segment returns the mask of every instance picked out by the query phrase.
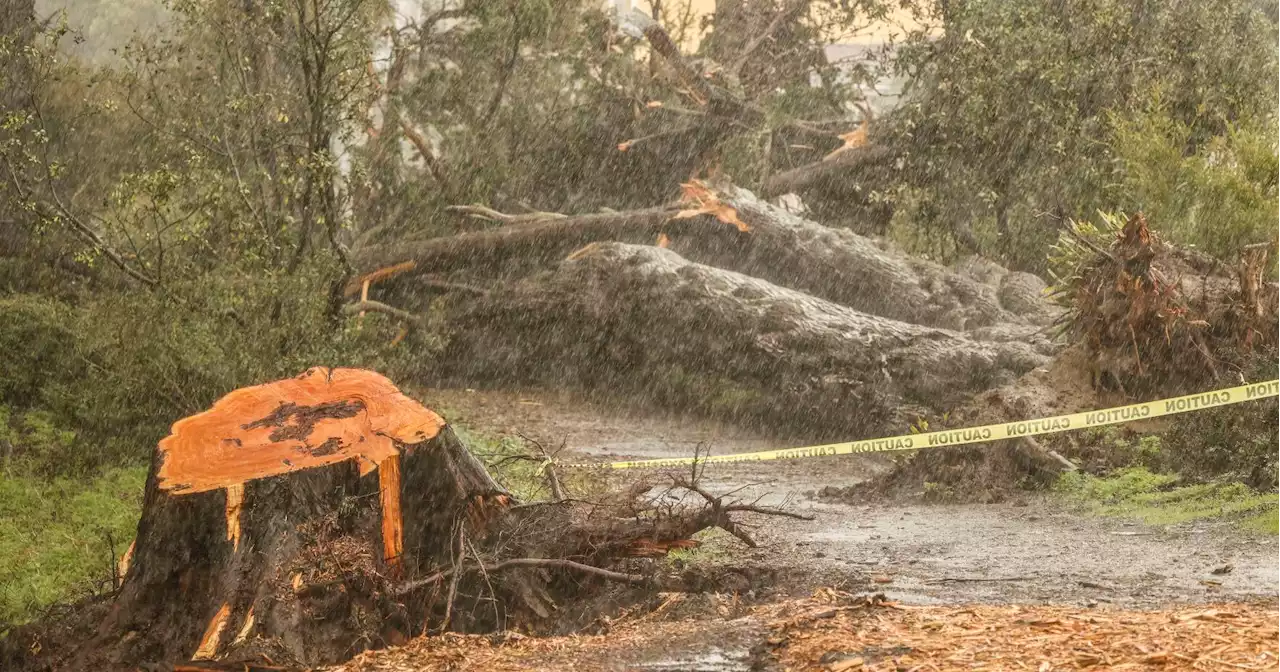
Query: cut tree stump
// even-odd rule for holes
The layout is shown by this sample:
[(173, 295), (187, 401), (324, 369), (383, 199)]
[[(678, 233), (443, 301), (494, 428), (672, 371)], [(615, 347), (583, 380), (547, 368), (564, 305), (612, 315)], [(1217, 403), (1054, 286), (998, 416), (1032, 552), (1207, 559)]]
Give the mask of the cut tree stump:
[(135, 546), (119, 593), (96, 637), (79, 651), (77, 669), (221, 658), (236, 648), (241, 654), (269, 641), (268, 655), (310, 665), (344, 660), (360, 650), (395, 639), (422, 623), (409, 623), (410, 610), (390, 599), (386, 587), (404, 575), (451, 562), (459, 520), (482, 518), (505, 506), (510, 498), (460, 442), (442, 418), (399, 392), (385, 377), (367, 370), (313, 368), (296, 378), (238, 390), (220, 399), (210, 410), (177, 422), (156, 451)]
[[(448, 631), (480, 633), (514, 630), (533, 633), (566, 632), (596, 622), (599, 609), (645, 600), (655, 590), (680, 588), (682, 578), (661, 575), (668, 550), (695, 546), (694, 533), (718, 526), (753, 547), (756, 543), (739, 519), (745, 515), (810, 517), (712, 495), (698, 486), (696, 474), (672, 478), (668, 490), (651, 495), (648, 481), (590, 500), (557, 496), (553, 502), (516, 502), (465, 448), (442, 418), (399, 392), (384, 376), (363, 370), (314, 368), (295, 378), (233, 391), (207, 411), (177, 422), (156, 450), (135, 543), (120, 564), (123, 584), (111, 594), (86, 599), (65, 615), (11, 629), (0, 640), (0, 667), (22, 671), (124, 669), (163, 670), (310, 669), (347, 660), (365, 650), (403, 643), (409, 637)], [(691, 505), (671, 506), (675, 492), (694, 496)]]

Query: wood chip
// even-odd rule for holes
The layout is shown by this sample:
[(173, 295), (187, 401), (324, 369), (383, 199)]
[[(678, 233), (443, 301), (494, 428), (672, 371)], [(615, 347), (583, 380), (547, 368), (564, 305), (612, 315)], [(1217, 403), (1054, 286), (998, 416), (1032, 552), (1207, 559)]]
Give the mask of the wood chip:
[[(824, 588), (811, 598), (759, 606), (744, 621), (702, 617), (678, 621), (647, 617), (642, 612), (611, 622), (608, 634), (559, 637), (509, 637), (499, 643), (485, 636), (451, 635), (416, 639), (401, 647), (364, 654), (336, 670), (347, 672), (451, 670), (489, 670), (640, 669), (684, 652), (704, 652), (725, 636), (725, 628), (760, 630), (758, 641), (765, 644), (778, 669), (862, 672), (969, 670), (1194, 670), (1212, 672), (1232, 670), (1277, 670), (1279, 626), (1274, 605), (1219, 605), (1148, 612), (1051, 606), (1011, 606), (925, 607), (893, 605)], [(846, 652), (852, 657), (828, 663), (831, 651)]]

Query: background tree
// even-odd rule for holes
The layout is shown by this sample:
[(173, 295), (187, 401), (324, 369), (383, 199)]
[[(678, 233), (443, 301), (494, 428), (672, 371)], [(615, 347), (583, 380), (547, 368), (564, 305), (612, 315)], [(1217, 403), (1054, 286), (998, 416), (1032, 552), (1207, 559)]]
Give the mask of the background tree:
[[(1179, 156), (1191, 156), (1225, 140), (1243, 120), (1274, 120), (1276, 93), (1275, 22), (1254, 4), (1229, 2), (1182, 3), (1106, 0), (1043, 2), (968, 1), (940, 3), (933, 12), (920, 11), (922, 27), (902, 41), (888, 65), (909, 80), (905, 102), (885, 123), (877, 140), (894, 148), (899, 170), (879, 184), (910, 210), (899, 216), (947, 239), (946, 249), (994, 254), (1020, 268), (1043, 269), (1043, 247), (1067, 218), (1086, 218), (1098, 209), (1119, 206), (1160, 207), (1136, 202), (1129, 190), (1114, 187), (1130, 175), (1169, 157), (1139, 159), (1132, 150), (1136, 129), (1162, 134), (1141, 118), (1155, 112), (1182, 128)], [(1243, 238), (1256, 243), (1264, 230), (1257, 229)], [(1117, 144), (1127, 143), (1125, 160), (1117, 157)], [(1204, 243), (1205, 230), (1185, 242)], [(1158, 110), (1149, 103), (1159, 97)]]

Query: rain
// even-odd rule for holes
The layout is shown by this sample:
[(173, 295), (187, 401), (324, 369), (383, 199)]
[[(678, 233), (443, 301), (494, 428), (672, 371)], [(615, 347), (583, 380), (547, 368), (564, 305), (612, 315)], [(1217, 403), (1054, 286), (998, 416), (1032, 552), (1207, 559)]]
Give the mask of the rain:
[(102, 669), (562, 670), (1276, 669), (1280, 312), (1280, 8), (1272, 0), (9, 0), (0, 7), (0, 669), (23, 671)]

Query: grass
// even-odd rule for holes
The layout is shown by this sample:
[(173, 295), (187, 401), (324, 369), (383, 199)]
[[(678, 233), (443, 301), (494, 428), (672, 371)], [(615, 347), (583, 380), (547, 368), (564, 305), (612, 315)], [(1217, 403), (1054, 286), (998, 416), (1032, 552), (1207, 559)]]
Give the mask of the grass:
[[(454, 431), (471, 452), (483, 463), (497, 482), (523, 502), (551, 499), (549, 484), (544, 472), (545, 466), (534, 447), (528, 445), (522, 438), (506, 435), (497, 435), (471, 430), (459, 425), (453, 425)], [(601, 494), (607, 482), (600, 474), (585, 469), (567, 469), (560, 467), (557, 472), (562, 486), (569, 496), (585, 498)]]
[[(0, 624), (18, 624), (34, 619), (49, 605), (82, 597), (109, 576), (112, 551), (108, 539), (113, 540), (117, 557), (126, 550), (136, 531), (147, 472), (146, 466), (112, 469), (91, 480), (61, 478), (54, 480), (32, 476), (0, 476)], [(523, 458), (532, 454), (520, 439), (507, 436), (495, 436), (454, 427), (463, 441), (490, 469), (496, 479), (518, 497), (527, 501), (549, 497), (540, 461)], [(587, 492), (592, 484), (579, 482), (586, 476), (572, 473), (563, 475), (565, 486), (575, 493)]]
[(1099, 515), (1133, 518), (1151, 525), (1171, 525), (1201, 520), (1221, 519), (1233, 521), (1243, 529), (1272, 534), (1278, 534), (1278, 497), (1276, 493), (1259, 493), (1239, 483), (1217, 483), (1183, 484), (1178, 476), (1153, 472), (1144, 467), (1123, 468), (1102, 477), (1077, 472), (1063, 475), (1054, 488), (1072, 501)]
[(107, 539), (113, 539), (117, 556), (126, 550), (136, 531), (147, 467), (115, 468), (89, 481), (65, 479), (50, 480), (29, 476), (0, 476), (0, 623), (18, 624), (35, 618), (46, 606), (86, 594), (95, 587), (96, 581), (110, 578), (112, 552)]
[(485, 465), (496, 481), (521, 500), (546, 499), (548, 488), (542, 471), (543, 463), (534, 457), (535, 453), (527, 447), (521, 438), (509, 436), (497, 436), (455, 425), (453, 429), (465, 446)]
[(710, 528), (695, 533), (691, 538), (701, 543), (697, 547), (688, 549), (674, 549), (668, 552), (666, 557), (667, 561), (678, 567), (698, 566), (717, 563), (731, 557), (739, 541), (729, 533), (719, 528)]

